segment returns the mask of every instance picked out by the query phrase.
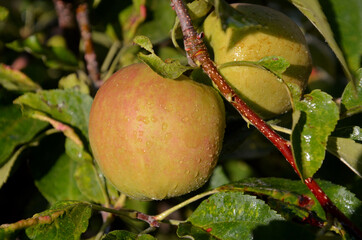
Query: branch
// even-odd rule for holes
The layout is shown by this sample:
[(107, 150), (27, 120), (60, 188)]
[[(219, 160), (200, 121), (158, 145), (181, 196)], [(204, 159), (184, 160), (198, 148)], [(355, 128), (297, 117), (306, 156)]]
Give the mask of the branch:
[(148, 223), (150, 226), (151, 227), (159, 227), (159, 223), (155, 216), (148, 215), (143, 213), (135, 210), (121, 209), (119, 209), (107, 208), (100, 205), (95, 204), (91, 204), (91, 207), (95, 210), (102, 211), (114, 214), (114, 215), (128, 217), (128, 218), (141, 220)]
[(79, 41), (80, 37), (79, 32), (77, 28), (77, 24), (75, 18), (75, 14), (72, 2), (68, 0), (53, 0), (53, 1), (58, 18), (58, 22), (60, 29), (61, 33), (64, 37), (67, 43), (67, 46), (77, 55), (79, 52)]
[(95, 88), (99, 88), (102, 85), (103, 81), (101, 81), (98, 66), (98, 64), (91, 37), (91, 28), (89, 23), (88, 12), (88, 4), (86, 3), (82, 3), (80, 4), (79, 4), (76, 10), (76, 14), (81, 36), (84, 42), (85, 52), (85, 57), (84, 55), (89, 76)]
[[(268, 125), (252, 110), (245, 103), (227, 83), (218, 71), (216, 66), (210, 58), (205, 44), (200, 36), (195, 30), (192, 24), (192, 21), (182, 0), (171, 0), (171, 5), (175, 10), (180, 22), (181, 28), (184, 38), (184, 47), (190, 59), (197, 65), (201, 67), (217, 86), (219, 90), (227, 101), (231, 103), (237, 111), (259, 130), (263, 135), (271, 141), (274, 146), (278, 149), (293, 168), (300, 178), (302, 177), (296, 165), (290, 145), (288, 141), (284, 139), (279, 135)], [(337, 208), (319, 186), (312, 178), (307, 178), (305, 183), (317, 199), (327, 214), (330, 214), (337, 219), (348, 229), (355, 234), (358, 238), (362, 239), (362, 232)]]
[(24, 219), (14, 223), (10, 224), (4, 224), (0, 225), (0, 229), (4, 229), (2, 230), (4, 231), (6, 236), (16, 231), (23, 229), (40, 224), (49, 224), (51, 223), (57, 218), (64, 214), (63, 210), (59, 211), (55, 211), (49, 215), (41, 216), (37, 214), (32, 217), (33, 218)]

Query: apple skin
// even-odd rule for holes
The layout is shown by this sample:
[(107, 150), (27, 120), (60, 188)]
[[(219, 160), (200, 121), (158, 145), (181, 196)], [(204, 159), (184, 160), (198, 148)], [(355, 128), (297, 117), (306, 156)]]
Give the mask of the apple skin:
[[(214, 61), (218, 65), (228, 62), (237, 61), (257, 61), (267, 56), (282, 56), (290, 63), (290, 67), (282, 75), (282, 79), (286, 82), (294, 83), (303, 90), (306, 86), (311, 70), (311, 59), (304, 35), (299, 28), (290, 18), (275, 10), (262, 6), (251, 4), (242, 4), (232, 4), (233, 7), (243, 14), (244, 18), (250, 18), (256, 20), (260, 25), (256, 26), (236, 28), (229, 27), (223, 32), (220, 21), (214, 11), (205, 20), (203, 28), (206, 39), (214, 54)], [(285, 85), (277, 80), (273, 74), (265, 70), (250, 66), (234, 66), (219, 69), (221, 73), (229, 83), (249, 106), (263, 118), (270, 118), (286, 112), (291, 109), (291, 103), (289, 94)]]
[(225, 112), (222, 99), (214, 88), (195, 82), (185, 77), (175, 80), (163, 78), (151, 70), (147, 65), (141, 63), (131, 65), (123, 68), (110, 77), (98, 91), (91, 108), (89, 123), (89, 139), (94, 156), (104, 176), (121, 192), (133, 198), (143, 200), (158, 200), (182, 195), (199, 188), (208, 180), (216, 164), (221, 148), (225, 126)]

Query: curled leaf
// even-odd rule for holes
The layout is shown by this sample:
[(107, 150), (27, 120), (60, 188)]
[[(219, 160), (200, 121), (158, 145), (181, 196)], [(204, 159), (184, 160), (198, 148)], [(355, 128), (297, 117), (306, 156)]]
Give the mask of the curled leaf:
[(153, 49), (151, 41), (146, 37), (144, 36), (139, 36), (135, 37), (134, 42), (149, 52), (151, 53), (149, 54), (139, 53), (138, 55), (139, 59), (148, 65), (151, 69), (164, 78), (175, 79), (179, 77), (186, 71), (192, 69), (191, 67), (185, 66), (181, 64), (178, 60), (172, 60), (169, 62), (164, 62), (161, 58), (156, 55)]

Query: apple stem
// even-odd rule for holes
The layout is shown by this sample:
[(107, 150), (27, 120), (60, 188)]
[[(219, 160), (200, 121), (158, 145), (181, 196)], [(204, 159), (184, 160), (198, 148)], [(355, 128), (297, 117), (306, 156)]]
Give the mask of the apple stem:
[[(181, 28), (184, 38), (184, 47), (187, 54), (195, 64), (202, 68), (217, 86), (222, 95), (233, 105), (235, 109), (251, 123), (267, 138), (271, 141), (274, 146), (278, 149), (293, 168), (300, 178), (302, 177), (296, 165), (289, 141), (286, 140), (279, 135), (251, 109), (247, 105), (226, 82), (219, 72), (215, 64), (210, 58), (206, 46), (194, 28), (189, 14), (182, 0), (171, 0), (171, 4), (175, 11), (180, 21)], [(331, 215), (336, 218), (346, 227), (351, 230), (357, 237), (362, 239), (362, 232), (337, 208), (319, 186), (312, 178), (307, 178), (305, 183), (320, 203), (326, 213)]]
[(90, 79), (92, 80), (93, 86), (97, 90), (103, 83), (104, 82), (100, 79), (100, 75), (98, 67), (98, 63), (96, 57), (96, 53), (95, 53), (91, 36), (92, 36), (91, 32), (91, 28), (89, 23), (88, 10), (88, 4), (86, 3), (83, 3), (79, 4), (76, 10), (76, 16), (81, 36), (84, 42), (85, 52), (84, 58), (86, 62), (86, 65)]

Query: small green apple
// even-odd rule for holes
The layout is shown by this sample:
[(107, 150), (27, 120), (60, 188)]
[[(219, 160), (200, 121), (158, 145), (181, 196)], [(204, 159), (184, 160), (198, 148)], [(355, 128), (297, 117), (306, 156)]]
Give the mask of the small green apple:
[[(290, 63), (290, 67), (283, 73), (282, 77), (285, 82), (293, 83), (304, 89), (311, 71), (311, 60), (308, 48), (303, 34), (297, 25), (289, 18), (283, 14), (275, 10), (262, 6), (250, 4), (233, 4), (232, 6), (242, 14), (241, 17), (257, 20), (256, 21), (260, 24), (256, 26), (236, 28), (230, 27), (223, 31), (220, 20), (214, 11), (206, 18), (203, 26), (206, 39), (213, 50), (214, 54), (214, 60), (217, 65), (234, 61), (257, 61), (267, 56), (282, 56)], [(273, 74), (265, 70), (251, 66), (234, 66), (230, 67), (221, 68), (221, 73), (247, 104), (260, 115), (264, 118), (269, 118), (287, 112), (291, 107), (290, 97), (286, 87), (283, 83), (279, 82)]]
[(222, 100), (214, 88), (197, 83), (185, 77), (175, 80), (163, 78), (154, 72), (145, 64), (135, 64), (123, 68), (110, 77), (99, 90), (96, 95), (91, 109), (89, 123), (89, 139), (94, 156), (104, 176), (121, 192), (131, 197), (144, 200), (169, 198), (185, 194), (200, 187), (208, 180), (217, 161), (221, 148), (225, 126), (225, 112)]

